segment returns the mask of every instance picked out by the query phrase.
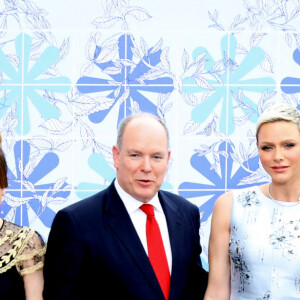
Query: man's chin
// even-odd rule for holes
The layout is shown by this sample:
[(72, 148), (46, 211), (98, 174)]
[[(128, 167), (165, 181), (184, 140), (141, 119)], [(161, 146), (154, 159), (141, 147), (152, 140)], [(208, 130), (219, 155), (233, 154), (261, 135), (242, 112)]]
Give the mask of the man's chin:
[(135, 198), (139, 201), (143, 203), (147, 203), (155, 196), (152, 193), (150, 194), (135, 194), (137, 195), (133, 198)]

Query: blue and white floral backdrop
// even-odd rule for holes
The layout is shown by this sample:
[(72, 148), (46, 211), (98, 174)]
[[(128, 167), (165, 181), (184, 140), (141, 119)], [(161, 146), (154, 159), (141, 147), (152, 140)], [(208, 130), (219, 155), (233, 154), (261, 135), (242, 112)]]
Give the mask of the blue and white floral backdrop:
[(3, 218), (35, 228), (47, 239), (53, 217), (59, 209), (93, 194), (109, 185), (115, 176), (111, 148), (115, 144), (118, 125), (125, 116), (142, 111), (154, 113), (165, 121), (170, 131), (172, 158), (163, 188), (183, 196), (198, 206), (202, 222), (201, 233), (203, 249), (202, 259), (206, 268), (211, 215), (216, 198), (226, 191), (269, 181), (268, 175), (261, 168), (255, 143), (255, 124), (262, 111), (278, 100), (300, 107), (300, 31), (300, 0), (216, 0), (204, 1), (112, 0), (58, 1), (0, 0), (0, 128), (3, 138), (3, 146), (9, 165), (9, 184), (1, 209)]

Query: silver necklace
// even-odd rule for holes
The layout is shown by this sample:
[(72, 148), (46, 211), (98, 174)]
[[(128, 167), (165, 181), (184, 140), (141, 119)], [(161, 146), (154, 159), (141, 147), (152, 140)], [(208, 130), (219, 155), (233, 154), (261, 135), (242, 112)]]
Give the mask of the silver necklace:
[[(283, 202), (284, 201), (280, 201), (273, 198), (270, 193), (270, 190), (271, 182), (268, 187), (267, 193), (268, 191), (268, 197), (269, 195), (270, 199), (277, 203)], [(300, 196), (299, 194), (298, 200), (299, 201), (295, 202), (292, 204), (290, 205), (295, 205), (299, 203), (300, 201)], [(290, 203), (292, 203), (291, 201)]]

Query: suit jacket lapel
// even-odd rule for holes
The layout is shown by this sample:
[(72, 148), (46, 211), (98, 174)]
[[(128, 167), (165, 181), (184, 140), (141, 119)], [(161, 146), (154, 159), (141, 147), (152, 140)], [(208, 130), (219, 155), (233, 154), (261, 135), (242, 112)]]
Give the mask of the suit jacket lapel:
[(107, 202), (106, 205), (107, 221), (111, 229), (114, 233), (119, 239), (132, 257), (135, 261), (138, 267), (144, 274), (149, 283), (156, 291), (159, 296), (164, 300), (164, 297), (156, 277), (143, 246), (140, 240), (128, 213), (114, 186), (113, 182), (110, 187), (110, 198)]
[(182, 269), (180, 263), (180, 259), (179, 259), (182, 254), (180, 249), (183, 249), (182, 244), (183, 239), (184, 241), (182, 226), (183, 221), (178, 208), (174, 203), (170, 201), (166, 195), (160, 192), (159, 193), (159, 197), (166, 219), (168, 227), (169, 236), (172, 254), (172, 265), (171, 278), (170, 295), (169, 299), (176, 298), (177, 291), (176, 293), (177, 282), (181, 280), (181, 275), (182, 277), (181, 271)]

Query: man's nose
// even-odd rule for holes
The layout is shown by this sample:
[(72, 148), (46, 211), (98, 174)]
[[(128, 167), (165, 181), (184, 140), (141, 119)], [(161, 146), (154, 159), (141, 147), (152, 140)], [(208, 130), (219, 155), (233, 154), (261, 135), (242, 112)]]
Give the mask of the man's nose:
[(152, 169), (151, 165), (151, 161), (149, 157), (144, 157), (142, 161), (142, 171), (147, 172), (151, 172)]

